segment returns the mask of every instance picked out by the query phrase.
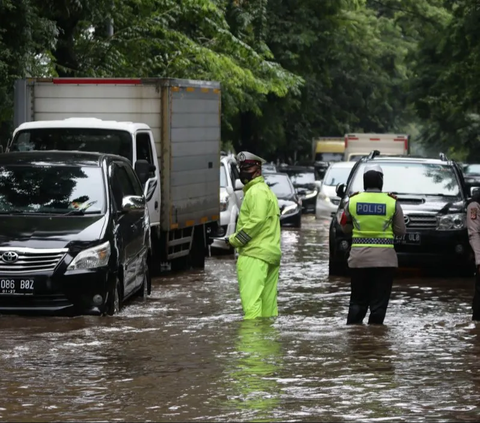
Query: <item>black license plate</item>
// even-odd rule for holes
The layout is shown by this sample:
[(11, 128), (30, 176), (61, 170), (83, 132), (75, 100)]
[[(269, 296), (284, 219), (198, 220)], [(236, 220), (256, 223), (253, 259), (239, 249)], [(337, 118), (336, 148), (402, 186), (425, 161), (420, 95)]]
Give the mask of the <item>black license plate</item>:
[(403, 244), (416, 245), (420, 245), (421, 243), (421, 235), (418, 233), (407, 233), (404, 235), (395, 237), (395, 244)]
[(20, 278), (0, 277), (0, 295), (33, 295), (35, 287), (35, 280), (32, 278)]

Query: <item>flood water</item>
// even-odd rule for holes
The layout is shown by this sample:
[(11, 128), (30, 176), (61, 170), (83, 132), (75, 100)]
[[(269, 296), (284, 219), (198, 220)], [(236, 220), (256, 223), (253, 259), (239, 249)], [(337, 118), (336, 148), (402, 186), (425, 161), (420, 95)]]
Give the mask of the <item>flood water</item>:
[(307, 216), (301, 230), (282, 230), (283, 259), (279, 285), (279, 316), (276, 320), (242, 321), (233, 257), (216, 256), (209, 259), (205, 270), (155, 279), (151, 298), (129, 303), (118, 316), (65, 318), (0, 316), (0, 421), (240, 421), (479, 421), (480, 415), (480, 325), (472, 322), (470, 305), (473, 292), (473, 279), (432, 279), (409, 277), (396, 280), (384, 326), (345, 326), (349, 296), (349, 280), (328, 277), (328, 224)]

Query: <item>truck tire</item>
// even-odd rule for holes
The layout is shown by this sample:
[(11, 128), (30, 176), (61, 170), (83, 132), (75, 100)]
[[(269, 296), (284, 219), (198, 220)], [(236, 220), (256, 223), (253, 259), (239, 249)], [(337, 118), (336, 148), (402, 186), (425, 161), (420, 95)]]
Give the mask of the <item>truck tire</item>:
[(152, 233), (151, 240), (151, 245), (152, 251), (150, 261), (150, 276), (153, 277), (160, 276), (162, 271), (161, 266), (162, 258), (161, 251), (160, 247), (161, 243), (157, 236)]
[(205, 226), (196, 226), (194, 232), (194, 233), (190, 255), (190, 262), (192, 267), (196, 269), (205, 269), (205, 258), (207, 250), (205, 240)]

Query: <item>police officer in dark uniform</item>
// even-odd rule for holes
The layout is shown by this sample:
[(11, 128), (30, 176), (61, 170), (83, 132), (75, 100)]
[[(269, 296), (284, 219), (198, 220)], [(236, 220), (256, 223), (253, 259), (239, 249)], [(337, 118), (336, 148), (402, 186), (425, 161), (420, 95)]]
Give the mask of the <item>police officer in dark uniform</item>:
[(472, 306), (472, 320), (476, 321), (480, 321), (480, 190), (477, 190), (474, 194), (467, 208), (467, 229), (470, 243), (475, 257), (476, 271), (476, 276), (474, 294)]
[(348, 264), (351, 271), (351, 293), (347, 324), (358, 324), (362, 323), (370, 307), (369, 324), (383, 324), (391, 294), (394, 272), (398, 265), (398, 261), (394, 245), (395, 236), (405, 235), (406, 230), (403, 212), (394, 194), (382, 193), (383, 183), (383, 171), (379, 165), (366, 165), (364, 172), (364, 192), (351, 194), (340, 222), (344, 233), (352, 233), (352, 244)]

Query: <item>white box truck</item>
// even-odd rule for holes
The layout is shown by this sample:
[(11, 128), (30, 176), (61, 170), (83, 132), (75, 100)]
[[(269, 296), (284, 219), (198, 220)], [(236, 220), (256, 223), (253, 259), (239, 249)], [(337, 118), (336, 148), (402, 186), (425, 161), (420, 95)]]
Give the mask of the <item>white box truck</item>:
[(173, 271), (192, 267), (203, 268), (209, 245), (217, 231), (219, 216), (219, 175), (221, 96), (219, 83), (213, 82), (171, 79), (93, 78), (35, 78), (15, 81), (15, 131), (5, 151), (52, 150), (69, 150), (98, 151), (127, 157), (133, 165), (150, 163), (149, 172), (144, 181), (152, 231), (152, 272), (158, 274), (163, 264), (170, 263)]
[(361, 157), (369, 155), (371, 151), (378, 150), (383, 155), (391, 156), (394, 155), (405, 155), (409, 154), (409, 135), (403, 134), (360, 134), (346, 134), (344, 138), (345, 147), (344, 156), (344, 161), (358, 161)]

